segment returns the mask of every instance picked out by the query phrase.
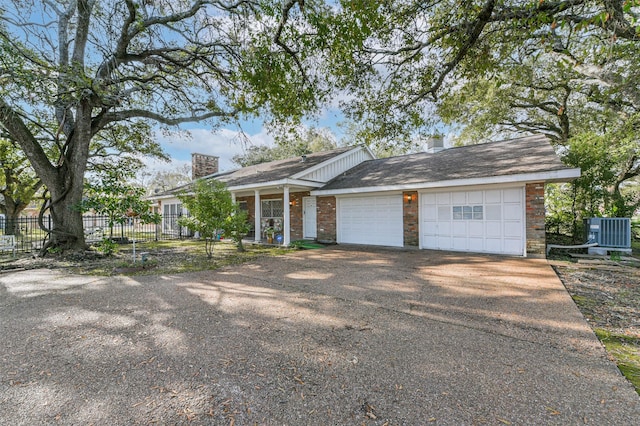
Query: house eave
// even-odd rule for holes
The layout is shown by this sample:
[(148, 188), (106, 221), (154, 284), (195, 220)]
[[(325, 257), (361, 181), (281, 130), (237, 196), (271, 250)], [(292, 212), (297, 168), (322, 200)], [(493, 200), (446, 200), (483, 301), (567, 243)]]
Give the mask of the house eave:
[(173, 199), (178, 197), (178, 195), (176, 194), (163, 194), (165, 195), (160, 195), (148, 196), (147, 199), (151, 201), (159, 201), (167, 199)]
[(233, 186), (228, 186), (227, 189), (231, 192), (236, 192), (252, 190), (258, 190), (277, 187), (286, 185), (291, 186), (305, 187), (309, 189), (322, 187), (324, 183), (303, 180), (288, 178), (284, 179), (254, 184), (237, 185)]
[(320, 196), (371, 193), (378, 192), (418, 190), (483, 185), (509, 184), (518, 183), (541, 182), (564, 182), (572, 180), (579, 177), (581, 172), (579, 168), (565, 169), (544, 172), (486, 177), (479, 178), (461, 179), (446, 180), (431, 182), (424, 182), (407, 184), (343, 188), (339, 189), (315, 190), (311, 191), (311, 196)]

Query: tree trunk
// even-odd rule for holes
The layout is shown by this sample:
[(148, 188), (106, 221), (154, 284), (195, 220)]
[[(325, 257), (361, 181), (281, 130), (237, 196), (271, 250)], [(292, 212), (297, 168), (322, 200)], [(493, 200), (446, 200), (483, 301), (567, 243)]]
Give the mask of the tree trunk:
[[(62, 250), (79, 251), (86, 249), (81, 208), (84, 186), (84, 179), (89, 153), (89, 147), (92, 135), (91, 128), (91, 108), (88, 102), (84, 101), (77, 107), (75, 128), (69, 137), (65, 152), (59, 165), (53, 169), (49, 169), (41, 177), (49, 191), (51, 200), (48, 209), (52, 222), (52, 226), (49, 243), (42, 249), (53, 246)], [(37, 171), (38, 167), (32, 162), (33, 166)], [(47, 169), (43, 164), (43, 169)]]
[(22, 234), (21, 233), (19, 221), (20, 213), (25, 209), (27, 205), (23, 203), (17, 203), (9, 196), (6, 193), (4, 196), (6, 220), (5, 224), (5, 228), (4, 232), (8, 235), (14, 235), (18, 236)]
[(86, 246), (84, 235), (82, 216), (79, 205), (82, 200), (82, 182), (83, 174), (78, 183), (78, 177), (67, 182), (71, 186), (65, 189), (64, 185), (59, 185), (59, 190), (50, 190), (52, 202), (48, 211), (51, 216), (52, 229), (46, 231), (51, 231), (49, 246), (59, 247), (63, 250), (84, 250)]
[(81, 122), (79, 119), (72, 140), (67, 151), (68, 156), (66, 161), (58, 168), (53, 182), (45, 182), (51, 194), (51, 201), (49, 212), (51, 214), (52, 224), (50, 245), (66, 250), (78, 251), (86, 249), (82, 216), (80, 205), (82, 201), (84, 185), (84, 177), (88, 156), (88, 149), (91, 135), (80, 131)]

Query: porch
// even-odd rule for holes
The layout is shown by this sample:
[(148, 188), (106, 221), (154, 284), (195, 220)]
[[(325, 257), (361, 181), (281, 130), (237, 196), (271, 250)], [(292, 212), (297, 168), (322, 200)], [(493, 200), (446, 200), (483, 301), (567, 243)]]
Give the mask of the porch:
[(299, 190), (307, 188), (295, 188), (295, 192), (288, 185), (277, 188), (268, 188), (261, 190), (256, 190), (249, 194), (238, 191), (232, 191), (232, 197), (248, 215), (252, 228), (248, 236), (253, 242), (265, 244), (274, 244), (288, 246), (291, 241), (302, 239), (316, 239), (316, 210), (315, 197), (311, 197), (308, 190)]

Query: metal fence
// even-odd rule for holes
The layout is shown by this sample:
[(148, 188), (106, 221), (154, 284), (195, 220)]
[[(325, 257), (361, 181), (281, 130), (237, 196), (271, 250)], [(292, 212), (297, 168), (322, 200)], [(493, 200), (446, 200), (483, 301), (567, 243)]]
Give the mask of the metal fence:
[[(108, 238), (121, 242), (132, 242), (135, 238), (136, 242), (152, 241), (175, 240), (193, 236), (192, 232), (186, 228), (179, 226), (177, 221), (181, 215), (167, 215), (161, 216), (161, 221), (157, 224), (142, 224), (139, 220), (129, 219), (124, 224), (115, 224), (110, 228), (108, 217), (104, 216), (94, 216), (84, 215), (83, 222), (85, 239), (88, 244), (94, 244)], [(47, 233), (41, 229), (37, 217), (24, 217), (14, 220), (9, 220), (0, 216), (0, 235), (7, 234), (15, 235), (19, 252), (26, 252), (38, 251), (46, 241)], [(44, 216), (43, 221), (44, 225), (50, 229), (52, 225), (50, 216)]]

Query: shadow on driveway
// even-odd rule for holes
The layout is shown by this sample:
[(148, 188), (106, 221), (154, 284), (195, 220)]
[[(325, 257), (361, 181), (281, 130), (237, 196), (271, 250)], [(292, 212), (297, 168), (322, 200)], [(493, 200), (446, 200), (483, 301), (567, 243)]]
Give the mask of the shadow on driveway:
[(640, 414), (640, 398), (614, 366), (548, 264), (541, 260), (422, 251), (342, 247), (305, 251), (214, 271), (170, 276), (120, 277), (100, 278), (68, 275), (57, 271), (27, 271), (0, 275), (0, 423), (15, 424), (149, 424), (348, 424), (633, 424)]

